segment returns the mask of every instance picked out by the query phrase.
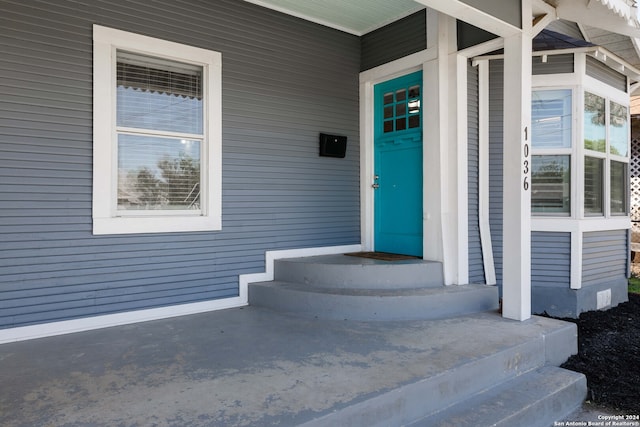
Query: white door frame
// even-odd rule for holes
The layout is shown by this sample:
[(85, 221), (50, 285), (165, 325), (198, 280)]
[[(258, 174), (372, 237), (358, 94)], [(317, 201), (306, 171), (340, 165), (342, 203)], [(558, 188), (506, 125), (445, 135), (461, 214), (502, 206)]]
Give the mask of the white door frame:
[(363, 250), (373, 250), (375, 246), (374, 235), (374, 192), (372, 187), (374, 170), (374, 85), (424, 69), (424, 64), (435, 59), (437, 52), (433, 49), (425, 49), (425, 50), (360, 73), (360, 151), (361, 223), (361, 239)]
[[(455, 19), (427, 8), (427, 49), (361, 73), (360, 77), (361, 123), (361, 239), (363, 250), (371, 250), (375, 247), (374, 236), (374, 193), (372, 188), (374, 160), (374, 109), (373, 88), (375, 84), (417, 71), (423, 70), (423, 136), (423, 259), (443, 262), (445, 284), (466, 284), (468, 280), (467, 158), (466, 127), (466, 59), (456, 56)], [(450, 70), (455, 70), (455, 77), (450, 76)]]

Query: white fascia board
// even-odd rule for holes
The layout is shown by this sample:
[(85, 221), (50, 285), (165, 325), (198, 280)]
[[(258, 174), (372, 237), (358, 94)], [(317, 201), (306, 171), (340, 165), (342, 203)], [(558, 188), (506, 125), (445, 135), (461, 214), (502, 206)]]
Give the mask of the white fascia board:
[(568, 20), (579, 24), (592, 26), (598, 28), (618, 34), (626, 35), (632, 37), (640, 37), (640, 29), (637, 25), (637, 18), (630, 16), (630, 18), (625, 18), (614, 12), (602, 3), (605, 0), (601, 0), (586, 2), (583, 0), (562, 0), (556, 8), (557, 18)]
[(459, 0), (415, 0), (415, 1), (452, 17), (463, 21), (502, 37), (506, 37), (518, 34), (523, 30), (485, 12), (479, 10)]
[(458, 54), (465, 57), (470, 58), (474, 58), (484, 54), (498, 50), (504, 48), (504, 38), (500, 37), (494, 39), (459, 51)]
[[(532, 52), (532, 56), (548, 56), (564, 54), (578, 54), (585, 53), (602, 62), (611, 68), (625, 75), (633, 80), (640, 81), (640, 70), (618, 56), (606, 49), (600, 46), (594, 46), (590, 47), (586, 47), (566, 49), (559, 49), (539, 51)], [(504, 54), (489, 55), (475, 56), (473, 58), (474, 61), (504, 59)]]
[(635, 18), (635, 11), (633, 6), (632, 8), (632, 4), (635, 5), (635, 1), (631, 2), (624, 0), (597, 0), (602, 4), (622, 18), (629, 20)]

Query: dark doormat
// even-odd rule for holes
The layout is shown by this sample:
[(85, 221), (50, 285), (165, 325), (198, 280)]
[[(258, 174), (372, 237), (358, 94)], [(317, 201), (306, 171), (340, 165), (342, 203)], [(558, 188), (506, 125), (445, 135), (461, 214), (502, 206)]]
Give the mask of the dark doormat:
[(405, 255), (389, 253), (381, 252), (354, 252), (352, 253), (346, 253), (343, 255), (365, 258), (387, 261), (414, 260), (421, 259), (420, 257)]

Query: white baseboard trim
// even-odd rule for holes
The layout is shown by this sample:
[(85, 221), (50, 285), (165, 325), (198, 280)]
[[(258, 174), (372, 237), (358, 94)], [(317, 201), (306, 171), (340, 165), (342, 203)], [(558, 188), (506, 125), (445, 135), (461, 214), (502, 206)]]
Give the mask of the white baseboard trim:
[(362, 245), (356, 245), (335, 246), (327, 247), (317, 247), (285, 250), (269, 251), (265, 252), (265, 272), (241, 275), (239, 276), (240, 296), (248, 301), (248, 283), (270, 281), (274, 280), (274, 263), (277, 259), (301, 257), (327, 255), (354, 252), (358, 252), (362, 250)]
[(141, 310), (40, 324), (0, 330), (0, 344), (54, 336), (143, 322), (206, 312), (240, 307), (248, 305), (248, 283), (273, 280), (274, 270), (274, 261), (283, 258), (324, 255), (348, 252), (356, 252), (361, 250), (361, 245), (345, 246), (322, 247), (272, 251), (266, 251), (265, 256), (265, 265), (266, 271), (262, 273), (244, 274), (239, 276), (239, 296), (229, 298), (150, 309)]

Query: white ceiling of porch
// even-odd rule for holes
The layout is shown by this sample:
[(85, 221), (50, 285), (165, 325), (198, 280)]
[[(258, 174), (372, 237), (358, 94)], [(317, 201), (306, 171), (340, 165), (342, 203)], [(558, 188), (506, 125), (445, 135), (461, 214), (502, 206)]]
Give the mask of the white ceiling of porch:
[(327, 26), (360, 36), (425, 8), (413, 0), (278, 0), (244, 0), (246, 1)]

